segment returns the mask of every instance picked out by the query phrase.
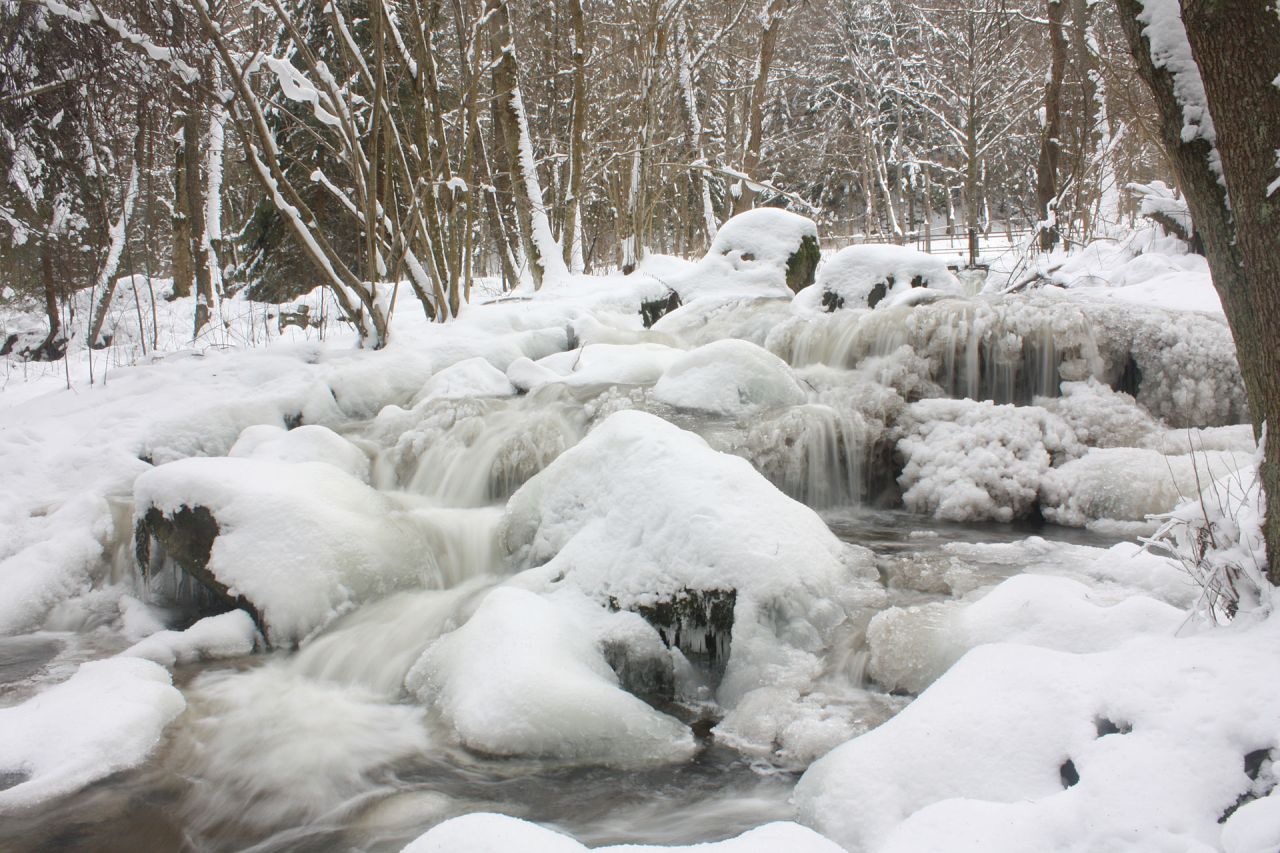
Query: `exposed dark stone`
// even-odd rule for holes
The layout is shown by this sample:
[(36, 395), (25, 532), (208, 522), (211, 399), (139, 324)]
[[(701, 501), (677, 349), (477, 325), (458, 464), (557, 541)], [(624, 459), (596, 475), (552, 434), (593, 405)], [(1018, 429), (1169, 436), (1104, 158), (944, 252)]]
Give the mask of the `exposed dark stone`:
[(820, 249), (816, 238), (811, 235), (805, 235), (796, 251), (787, 260), (786, 283), (793, 292), (797, 292), (813, 284), (815, 272), (821, 257)]
[(831, 313), (844, 307), (845, 301), (843, 297), (833, 291), (824, 289), (822, 293), (821, 303), (824, 309), (827, 313)]
[(293, 430), (303, 425), (303, 416), (301, 412), (285, 415), (283, 418), (286, 430)]
[(304, 330), (311, 327), (319, 328), (322, 323), (322, 318), (310, 316), (310, 306), (306, 304), (300, 304), (290, 308), (281, 306), (278, 322), (279, 330), (283, 331), (287, 326), (295, 326)]
[(0, 356), (6, 356), (11, 354), (19, 337), (18, 333), (14, 333), (7, 336), (4, 342), (0, 347)]
[(916, 275), (910, 280), (910, 288), (918, 288), (925, 287), (926, 283), (922, 275)]
[(29, 774), (20, 770), (0, 770), (0, 790), (5, 790), (16, 786), (25, 782), (31, 778)]
[(1115, 381), (1111, 383), (1112, 389), (1118, 392), (1126, 393), (1136, 398), (1139, 391), (1143, 376), (1142, 371), (1132, 353), (1129, 353), (1123, 368)]
[(1060, 776), (1064, 789), (1071, 787), (1079, 783), (1080, 777), (1072, 759), (1067, 759), (1060, 767)]
[(642, 302), (640, 308), (640, 314), (644, 328), (650, 328), (662, 317), (680, 307), (682, 303), (678, 294), (675, 290), (668, 288), (668, 292), (664, 297)]
[(1240, 807), (1252, 801), (1270, 795), (1275, 783), (1261, 786), (1257, 784), (1264, 764), (1272, 755), (1272, 749), (1264, 748), (1249, 752), (1243, 757), (1244, 771), (1252, 784), (1250, 788), (1240, 795), (1235, 802), (1225, 810), (1218, 820), (1219, 824), (1225, 823)]
[(885, 282), (878, 282), (871, 290), (867, 297), (868, 307), (873, 308), (884, 299), (887, 294), (888, 287)]
[(245, 597), (232, 595), (225, 584), (218, 580), (207, 567), (214, 541), (219, 533), (219, 526), (211, 511), (204, 507), (182, 507), (169, 516), (156, 507), (149, 508), (139, 522), (135, 531), (135, 557), (145, 577), (154, 576), (163, 565), (165, 556), (173, 560), (177, 567), (208, 594), (200, 602), (200, 615), (209, 615), (241, 608), (250, 614), (259, 628), (263, 628), (259, 613)]
[(1132, 731), (1132, 726), (1127, 723), (1117, 723), (1108, 718), (1100, 717), (1095, 722), (1096, 730), (1099, 737), (1115, 734), (1126, 734)]
[[(633, 609), (655, 628), (667, 646), (677, 648), (693, 663), (713, 672), (721, 672), (727, 663), (731, 649), (731, 637), (736, 599), (736, 590), (730, 589), (695, 590), (686, 588), (668, 598), (651, 605), (638, 605)], [(616, 602), (610, 604), (616, 609)]]

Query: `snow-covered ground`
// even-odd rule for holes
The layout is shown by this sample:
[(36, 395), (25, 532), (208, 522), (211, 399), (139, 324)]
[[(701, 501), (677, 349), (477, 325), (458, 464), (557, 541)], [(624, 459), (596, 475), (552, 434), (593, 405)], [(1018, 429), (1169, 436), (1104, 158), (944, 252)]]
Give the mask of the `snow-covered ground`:
[[(184, 838), (203, 849), (308, 846), (424, 851), (578, 850), (626, 841), (732, 850), (1276, 850), (1279, 844), (1280, 667), (1268, 585), (1260, 580), (1256, 454), (1231, 341), (1203, 261), (1150, 229), (1037, 261), (1048, 284), (1005, 295), (995, 268), (980, 294), (915, 255), (875, 250), (828, 258), (814, 286), (794, 296), (785, 283), (787, 246), (816, 231), (800, 217), (764, 214), (727, 228), (703, 262), (650, 257), (633, 276), (580, 278), (472, 305), (450, 325), (430, 325), (410, 301), (398, 306), (388, 348), (364, 352), (318, 294), (305, 300), (322, 327), (279, 327), (282, 308), (228, 299), (215, 329), (190, 342), (191, 300), (142, 299), (154, 289), (130, 280), (111, 311), (112, 346), (44, 366), (4, 359), (0, 430), (0, 847), (93, 849), (93, 838)], [(1177, 558), (1207, 540), (1214, 546), (1186, 565), (1118, 539), (1148, 533)], [(1240, 578), (1236, 600), (1207, 597), (1202, 585), (1230, 570)], [(7, 309), (0, 333), (39, 329), (39, 314)], [(684, 304), (644, 329), (641, 306), (665, 303), (673, 290)], [(167, 816), (127, 804), (171, 801)], [(890, 298), (865, 306), (878, 282)]]

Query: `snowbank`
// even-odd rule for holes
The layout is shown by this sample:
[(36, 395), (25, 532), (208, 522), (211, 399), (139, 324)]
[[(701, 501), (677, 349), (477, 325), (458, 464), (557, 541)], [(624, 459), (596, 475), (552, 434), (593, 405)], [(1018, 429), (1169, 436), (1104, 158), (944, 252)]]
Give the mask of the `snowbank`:
[(684, 725), (619, 688), (617, 677), (589, 632), (563, 604), (518, 588), (500, 587), (490, 592), (463, 626), (432, 644), (407, 676), (406, 683), (423, 701), (433, 704), (453, 726), (464, 746), (486, 754), (544, 757), (626, 766), (686, 760), (696, 751), (692, 735)]
[(724, 340), (705, 345), (684, 355), (672, 363), (654, 387), (654, 399), (675, 407), (733, 417), (746, 417), (764, 409), (799, 405), (805, 402), (807, 395), (787, 364), (771, 353), (747, 341)]
[(419, 402), (442, 399), (456, 399), (474, 396), (488, 396), (501, 397), (515, 394), (516, 390), (503, 371), (497, 369), (487, 360), (481, 357), (474, 357), (449, 366), (432, 376), (413, 401), (415, 405)]
[[(488, 813), (476, 813), (448, 820), (418, 838), (403, 849), (402, 853), (506, 853), (518, 850), (522, 853), (584, 853), (589, 849), (568, 837), (518, 818)], [(629, 851), (697, 851), (707, 853), (840, 853), (839, 847), (821, 836), (794, 823), (775, 822), (760, 826), (734, 838), (723, 841), (675, 847), (667, 846), (627, 845), (590, 848), (601, 853)]]
[(1276, 782), (1269, 764), (1246, 773), (1246, 754), (1275, 747), (1280, 695), (1274, 649), (1280, 638), (1280, 622), (1272, 620), (1179, 638), (1134, 626), (1129, 640), (1110, 650), (1082, 655), (1019, 644), (985, 645), (971, 651), (902, 713), (872, 732), (838, 748), (812, 766), (797, 786), (795, 798), (801, 820), (852, 851), (987, 851), (1142, 849), (1212, 850), (1222, 841), (1252, 836), (1275, 795), (1234, 811), (1241, 795), (1267, 793)]
[(114, 658), (82, 664), (71, 678), (16, 706), (0, 709), (0, 775), (20, 780), (0, 792), (0, 812), (32, 806), (50, 798), (70, 793), (91, 783), (140, 764), (156, 746), (166, 726), (183, 711), (186, 705), (181, 693), (171, 685), (168, 671), (153, 662), (128, 658)]

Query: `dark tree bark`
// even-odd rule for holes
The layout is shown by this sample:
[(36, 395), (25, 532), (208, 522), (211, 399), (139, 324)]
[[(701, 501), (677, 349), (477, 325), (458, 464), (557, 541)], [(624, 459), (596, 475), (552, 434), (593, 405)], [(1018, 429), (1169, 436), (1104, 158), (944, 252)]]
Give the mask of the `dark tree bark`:
[[(763, 18), (756, 72), (748, 108), (747, 133), (743, 151), (742, 172), (750, 178), (756, 177), (763, 143), (763, 116), (767, 95), (767, 85), (778, 36), (786, 14), (791, 5), (791, 0), (771, 0)], [(744, 180), (740, 186), (740, 192), (734, 202), (733, 211), (735, 215), (753, 208), (756, 192)]]
[(1059, 230), (1056, 219), (1056, 211), (1052, 209), (1057, 193), (1057, 176), (1060, 152), (1062, 87), (1065, 70), (1067, 45), (1063, 29), (1063, 0), (1048, 0), (1047, 5), (1051, 62), (1045, 89), (1044, 108), (1045, 112), (1037, 168), (1037, 210), (1046, 223), (1038, 236), (1041, 251), (1051, 251), (1059, 240)]
[(1117, 6), (1139, 73), (1153, 93), (1160, 118), (1160, 135), (1204, 245), (1212, 276), (1234, 337), (1256, 435), (1269, 423), (1261, 475), (1267, 495), (1265, 531), (1268, 554), (1268, 578), (1280, 584), (1280, 433), (1280, 355), (1275, 330), (1280, 327), (1280, 192), (1267, 192), (1277, 174), (1276, 147), (1280, 139), (1280, 91), (1272, 83), (1280, 72), (1280, 19), (1268, 4), (1244, 0), (1183, 0), (1182, 9), (1190, 46), (1200, 72), (1214, 125), (1225, 190), (1209, 163), (1214, 147), (1201, 136), (1183, 141), (1183, 113), (1169, 69), (1155, 66), (1139, 15), (1142, 11), (1141, 0), (1117, 0)]

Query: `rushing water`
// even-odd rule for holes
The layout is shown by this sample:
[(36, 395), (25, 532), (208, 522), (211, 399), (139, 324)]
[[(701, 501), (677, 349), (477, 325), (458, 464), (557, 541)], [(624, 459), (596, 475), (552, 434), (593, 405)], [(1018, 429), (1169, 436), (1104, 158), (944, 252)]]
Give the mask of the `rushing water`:
[[(403, 593), (369, 604), (341, 619), (297, 653), (282, 652), (176, 668), (175, 681), (187, 697), (188, 708), (147, 763), (25, 815), (8, 816), (0, 825), (0, 848), (6, 851), (207, 850), (308, 851), (341, 850), (394, 851), (440, 820), (476, 810), (495, 810), (551, 825), (591, 845), (632, 842), (685, 843), (726, 838), (766, 821), (791, 817), (788, 798), (799, 773), (749, 759), (703, 736), (704, 747), (692, 762), (637, 770), (578, 766), (554, 761), (481, 757), (454, 746), (440, 726), (402, 692), (403, 677), (426, 644), (458, 623), (496, 579), (473, 562), (491, 553), (479, 544), (467, 552), (471, 576), (450, 589)], [(936, 523), (896, 510), (841, 509), (824, 516), (837, 535), (872, 548), (898, 601), (939, 595), (909, 588), (911, 574), (894, 567), (937, 559), (948, 542), (1016, 542), (1031, 534), (1083, 544), (1110, 544), (1092, 533), (1040, 525), (957, 525)], [(49, 677), (49, 667), (94, 653), (92, 635), (46, 634), (3, 640), (0, 679), (8, 691)], [(974, 565), (992, 582), (1009, 573), (1008, 565)], [(688, 719), (688, 709), (663, 708)]]
[[(777, 344), (812, 390), (809, 402), (743, 424), (661, 410), (640, 387), (588, 393), (553, 387), (515, 399), (424, 404), (389, 420), (352, 426), (352, 437), (374, 447), (373, 484), (430, 513), (439, 588), (404, 592), (367, 604), (333, 623), (299, 650), (176, 667), (173, 674), (189, 705), (145, 764), (0, 823), (0, 851), (329, 851), (395, 851), (437, 822), (472, 811), (496, 810), (556, 827), (591, 845), (632, 842), (687, 843), (720, 839), (792, 814), (788, 800), (799, 771), (753, 760), (712, 740), (698, 708), (662, 707), (694, 726), (702, 747), (691, 762), (637, 769), (482, 756), (460, 749), (438, 719), (406, 693), (405, 676), (429, 644), (462, 623), (503, 572), (496, 541), (502, 501), (586, 433), (592, 419), (619, 407), (647, 407), (704, 436), (712, 446), (746, 457), (781, 490), (821, 511), (836, 535), (874, 550), (891, 606), (950, 595), (929, 580), (932, 565), (957, 559), (944, 548), (954, 542), (1014, 542), (1033, 535), (1080, 544), (1108, 545), (1112, 540), (1075, 530), (1039, 525), (959, 525), (938, 523), (899, 511), (866, 508), (878, 497), (892, 503), (894, 474), (884, 439), (887, 380), (845, 369), (854, 364), (888, 358), (908, 344), (934, 362), (933, 379), (951, 393), (1020, 401), (1055, 388), (1063, 363), (1098, 361), (1090, 335), (1030, 321), (1012, 338), (974, 307), (935, 308), (910, 324), (906, 312), (887, 312), (860, 323), (830, 317)], [(128, 642), (106, 626), (112, 619), (78, 615), (61, 631), (0, 640), (0, 704), (11, 705), (68, 676), (80, 662), (119, 652)], [(1017, 567), (967, 556), (973, 584), (995, 583)], [(129, 530), (129, 502), (121, 502), (119, 526)], [(123, 565), (132, 558), (127, 538), (115, 556)], [(881, 695), (883, 708), (900, 708), (905, 699)], [(848, 649), (852, 673), (866, 650)]]

